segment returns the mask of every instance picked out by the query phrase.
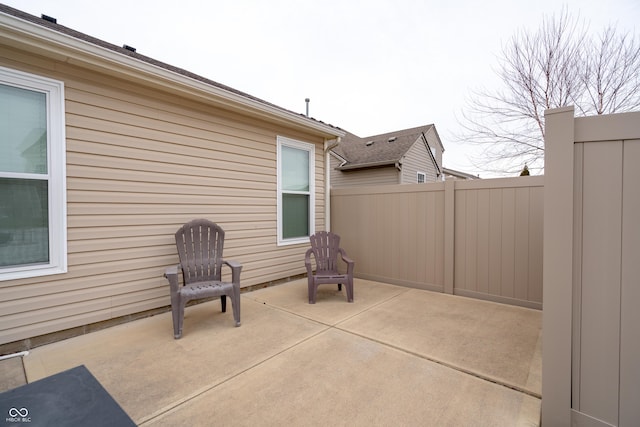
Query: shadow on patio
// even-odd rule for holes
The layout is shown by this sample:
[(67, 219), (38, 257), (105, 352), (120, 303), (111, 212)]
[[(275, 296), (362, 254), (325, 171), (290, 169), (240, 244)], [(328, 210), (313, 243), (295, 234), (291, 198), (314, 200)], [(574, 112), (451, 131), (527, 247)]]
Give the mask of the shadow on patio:
[(541, 311), (355, 279), (355, 303), (347, 304), (345, 294), (332, 285), (320, 286), (316, 305), (308, 305), (306, 279), (242, 294), (242, 327), (234, 328), (231, 312), (221, 314), (218, 300), (186, 308), (183, 339), (173, 340), (170, 312), (34, 349), (23, 360), (29, 382), (84, 364), (138, 425), (419, 425), (534, 426), (539, 424), (541, 380)]

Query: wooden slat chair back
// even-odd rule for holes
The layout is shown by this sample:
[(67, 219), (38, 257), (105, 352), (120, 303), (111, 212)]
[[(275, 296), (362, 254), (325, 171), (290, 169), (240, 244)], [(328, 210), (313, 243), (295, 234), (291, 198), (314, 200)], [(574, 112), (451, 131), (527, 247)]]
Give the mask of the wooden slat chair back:
[[(353, 279), (354, 261), (348, 258), (344, 249), (340, 248), (340, 236), (330, 232), (322, 231), (310, 236), (311, 248), (306, 251), (305, 258), (305, 265), (307, 270), (309, 303), (315, 305), (318, 285), (323, 284), (338, 284), (338, 290), (342, 290), (342, 283), (346, 288), (348, 302), (353, 302)], [(347, 269), (346, 273), (339, 273), (338, 262), (338, 255), (340, 255), (340, 259), (347, 264)], [(315, 260), (316, 268), (315, 273), (313, 272), (311, 258), (312, 254)]]
[[(205, 219), (196, 219), (182, 226), (175, 234), (175, 239), (180, 261), (179, 265), (167, 269), (165, 273), (170, 285), (174, 332), (174, 337), (178, 340), (182, 335), (185, 305), (189, 300), (220, 296), (222, 312), (226, 312), (226, 296), (231, 299), (235, 324), (240, 327), (240, 274), (242, 266), (236, 262), (223, 259), (223, 252), (225, 233), (221, 227), (214, 223)], [(230, 267), (232, 275), (231, 283), (222, 281), (222, 269), (225, 265)], [(183, 278), (181, 286), (179, 280), (180, 272)]]

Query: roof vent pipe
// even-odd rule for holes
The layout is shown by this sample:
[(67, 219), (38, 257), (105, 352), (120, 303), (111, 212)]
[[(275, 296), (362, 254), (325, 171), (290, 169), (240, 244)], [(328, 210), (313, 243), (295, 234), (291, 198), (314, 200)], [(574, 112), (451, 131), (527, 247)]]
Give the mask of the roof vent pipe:
[(309, 117), (309, 106), (310, 98), (305, 98), (306, 108), (306, 117)]

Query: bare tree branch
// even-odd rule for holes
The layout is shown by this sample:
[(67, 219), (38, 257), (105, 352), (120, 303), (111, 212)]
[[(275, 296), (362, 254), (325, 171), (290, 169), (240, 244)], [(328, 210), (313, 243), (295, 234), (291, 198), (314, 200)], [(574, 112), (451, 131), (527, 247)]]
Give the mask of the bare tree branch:
[(575, 104), (577, 114), (584, 115), (629, 111), (640, 108), (640, 41), (632, 33), (618, 34), (614, 27), (608, 27), (595, 39), (588, 36), (586, 25), (578, 19), (571, 18), (565, 7), (559, 16), (545, 17), (539, 29), (532, 34), (523, 30), (515, 34), (503, 47), (497, 70), (498, 75), (504, 84), (502, 89), (490, 91), (484, 90), (473, 92), (468, 99), (460, 121), (462, 131), (457, 140), (482, 146), (482, 155), (473, 161), (475, 166), (488, 171), (512, 173), (521, 171), (526, 163), (531, 171), (542, 171), (544, 167), (544, 110)]

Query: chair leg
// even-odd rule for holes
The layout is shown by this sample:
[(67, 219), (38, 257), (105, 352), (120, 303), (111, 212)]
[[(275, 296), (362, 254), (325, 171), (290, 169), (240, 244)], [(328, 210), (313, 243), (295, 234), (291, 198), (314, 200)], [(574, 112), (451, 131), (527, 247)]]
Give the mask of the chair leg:
[(225, 311), (226, 313), (226, 295), (222, 295), (220, 298), (221, 302), (221, 306), (223, 314)]
[(312, 278), (308, 278), (308, 294), (309, 304), (315, 304), (316, 302), (317, 285), (314, 283)]
[(179, 307), (175, 306), (172, 306), (173, 327), (174, 331), (174, 338), (178, 340), (181, 336), (179, 321)]
[(353, 285), (353, 281), (351, 278), (346, 282), (347, 299), (349, 303), (353, 303), (354, 297)]
[(187, 301), (183, 300), (182, 298), (178, 298), (175, 304), (172, 303), (172, 313), (174, 329), (174, 339), (178, 339), (181, 338), (182, 334), (183, 327), (184, 315), (185, 306)]
[(239, 286), (233, 286), (233, 294), (231, 298), (232, 308), (234, 318), (236, 327), (239, 327), (241, 324), (240, 316), (241, 312), (241, 305), (240, 290)]

